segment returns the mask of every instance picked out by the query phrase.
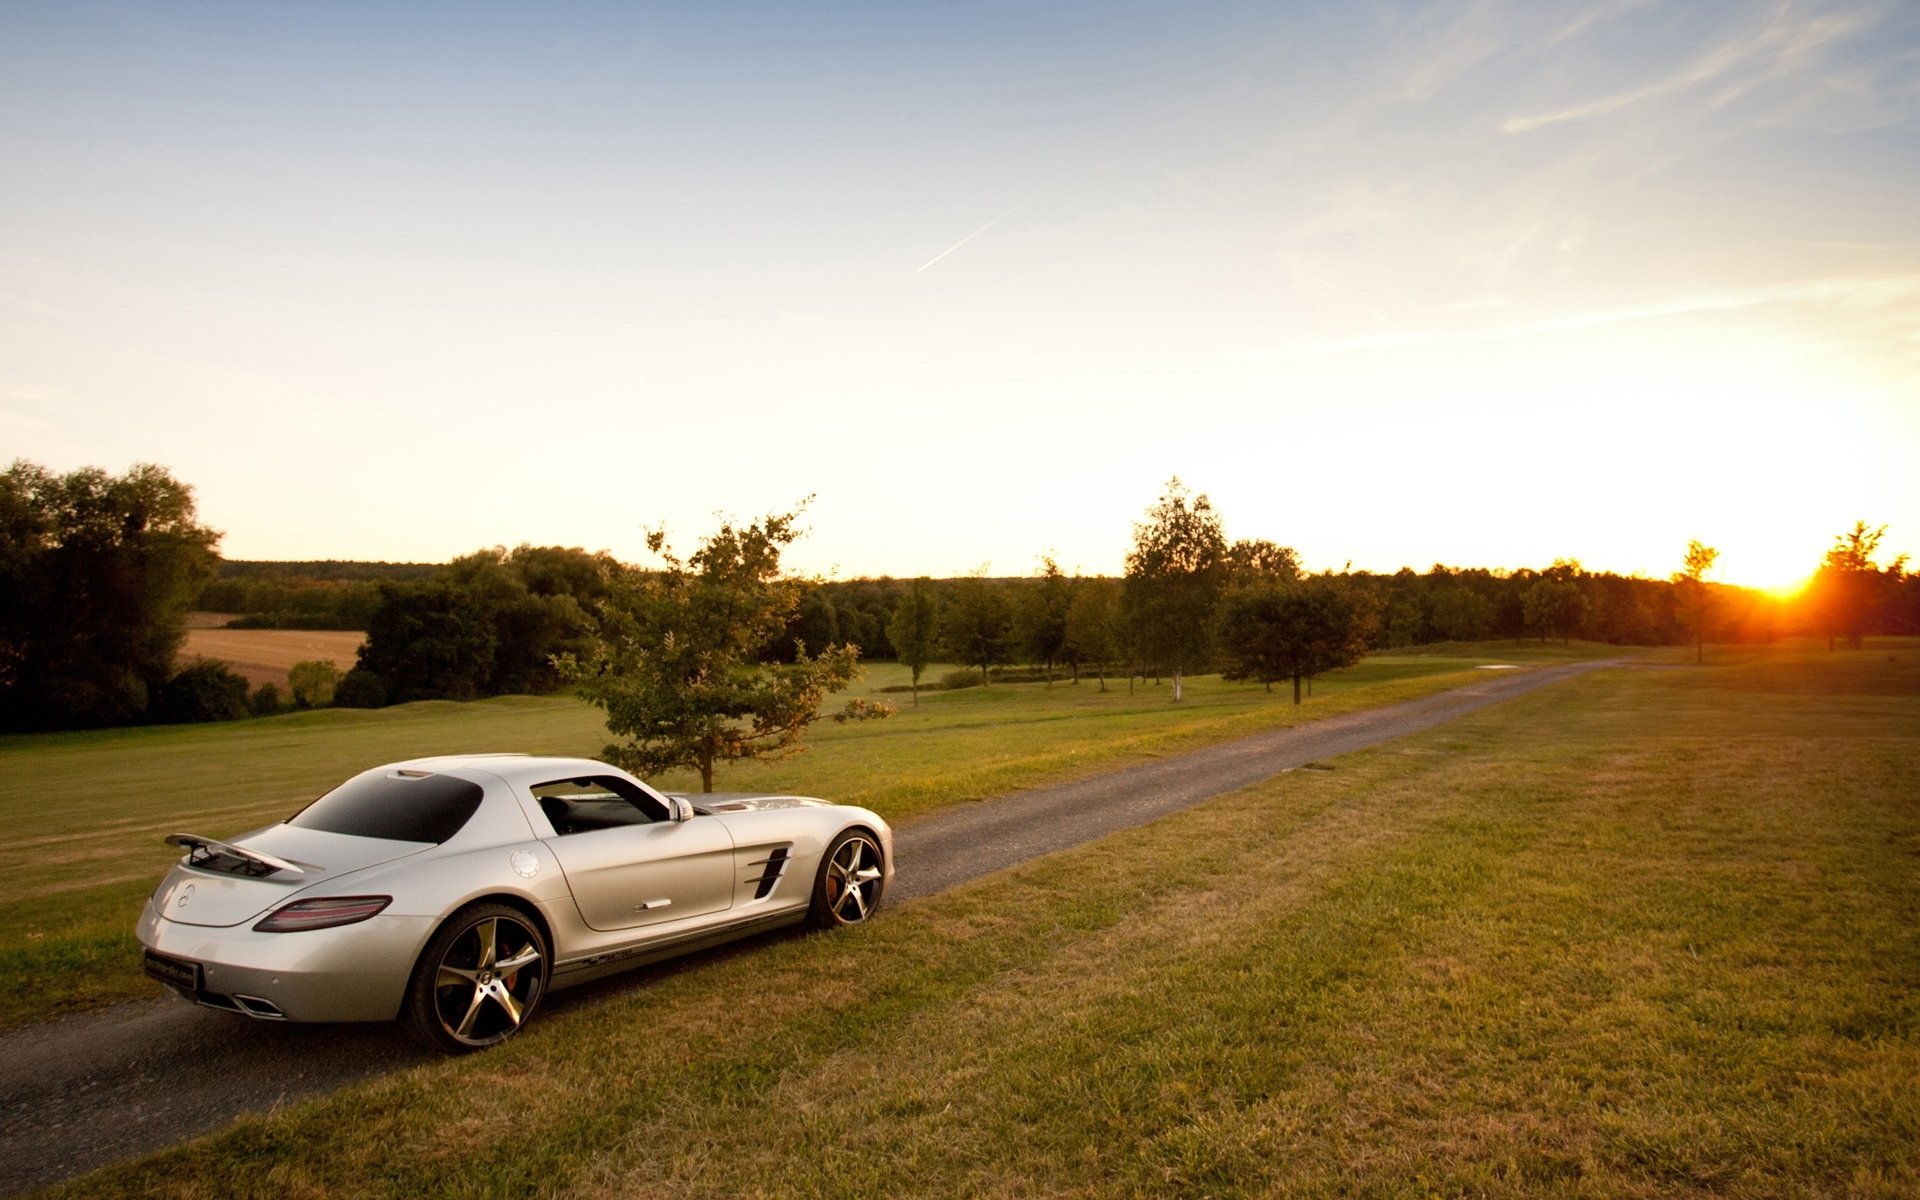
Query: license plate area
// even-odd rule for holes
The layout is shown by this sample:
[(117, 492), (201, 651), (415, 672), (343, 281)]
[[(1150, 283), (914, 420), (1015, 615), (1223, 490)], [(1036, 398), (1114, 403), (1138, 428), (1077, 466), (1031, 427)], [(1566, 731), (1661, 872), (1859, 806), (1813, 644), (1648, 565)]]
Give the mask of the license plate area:
[(202, 986), (201, 964), (171, 958), (148, 951), (144, 955), (144, 969), (146, 974), (170, 986), (189, 992), (199, 992)]

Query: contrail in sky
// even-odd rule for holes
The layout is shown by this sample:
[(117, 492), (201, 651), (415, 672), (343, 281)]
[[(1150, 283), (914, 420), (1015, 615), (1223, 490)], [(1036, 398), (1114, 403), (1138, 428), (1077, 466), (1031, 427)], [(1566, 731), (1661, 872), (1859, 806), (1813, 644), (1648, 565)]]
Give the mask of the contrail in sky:
[(919, 267), (915, 273), (922, 273), (1024, 207), (1039, 195), (1047, 185), (1043, 185), (1023, 200), (961, 239)]

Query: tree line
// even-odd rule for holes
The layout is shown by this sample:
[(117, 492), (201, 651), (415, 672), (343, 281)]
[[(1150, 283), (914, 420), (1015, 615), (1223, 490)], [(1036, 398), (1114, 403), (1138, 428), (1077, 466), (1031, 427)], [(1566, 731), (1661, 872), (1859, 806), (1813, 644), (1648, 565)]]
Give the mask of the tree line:
[[(1709, 580), (1715, 552), (1695, 541), (1669, 580), (1588, 572), (1572, 558), (1517, 572), (1437, 565), (1424, 572), (1306, 572), (1293, 549), (1262, 539), (1227, 540), (1218, 510), (1174, 479), (1138, 522), (1121, 577), (1070, 575), (1049, 554), (1030, 576), (821, 581), (780, 575), (771, 605), (743, 627), (740, 655), (764, 673), (818, 661), (830, 652), (908, 664), (914, 689), (1028, 678), (1170, 679), (1177, 700), (1189, 675), (1211, 671), (1295, 690), (1368, 651), (1438, 642), (1533, 637), (1641, 644), (1759, 641), (1810, 631), (1851, 646), (1868, 634), (1920, 632), (1920, 585), (1902, 560), (1877, 563), (1883, 530), (1861, 523), (1835, 539), (1806, 593), (1791, 603)], [(219, 663), (176, 665), (189, 610), (233, 612), (260, 626), (364, 629), (368, 639), (344, 676), (304, 679), (303, 702), (367, 706), (559, 689), (582, 662), (613, 662), (608, 640), (635, 596), (696, 571), (693, 558), (645, 568), (572, 547), (484, 548), (447, 564), (221, 563), (218, 532), (197, 522), (190, 488), (151, 464), (114, 477), (93, 467), (61, 476), (21, 460), (0, 477), (0, 728), (12, 730), (223, 718), (276, 708)], [(777, 563), (781, 513), (743, 529), (771, 542), (756, 561)], [(965, 666), (951, 681), (921, 678), (934, 661)]]

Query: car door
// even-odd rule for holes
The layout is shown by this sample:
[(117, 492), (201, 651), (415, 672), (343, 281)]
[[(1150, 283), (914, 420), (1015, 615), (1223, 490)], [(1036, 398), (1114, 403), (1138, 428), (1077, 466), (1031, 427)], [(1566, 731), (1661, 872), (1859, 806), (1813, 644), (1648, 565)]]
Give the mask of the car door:
[(677, 822), (655, 797), (614, 776), (551, 781), (531, 789), (555, 832), (546, 842), (561, 866), (583, 920), (594, 930), (619, 931), (725, 911), (733, 905), (733, 842), (722, 822), (705, 816)]

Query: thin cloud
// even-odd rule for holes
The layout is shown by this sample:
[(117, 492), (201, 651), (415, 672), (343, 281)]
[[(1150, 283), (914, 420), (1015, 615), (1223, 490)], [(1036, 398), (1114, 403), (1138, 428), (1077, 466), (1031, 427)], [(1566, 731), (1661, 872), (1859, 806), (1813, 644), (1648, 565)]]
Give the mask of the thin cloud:
[[(1556, 124), (1606, 115), (1662, 96), (1699, 87), (1759, 60), (1768, 62), (1762, 77), (1777, 76), (1799, 67), (1812, 52), (1872, 25), (1878, 17), (1864, 12), (1835, 14), (1789, 25), (1777, 19), (1755, 33), (1739, 37), (1710, 50), (1679, 71), (1647, 85), (1556, 110), (1507, 118), (1499, 127), (1509, 134), (1521, 134)], [(1716, 108), (1730, 102), (1751, 87), (1751, 81), (1736, 81), (1721, 90), (1712, 103)]]
[(916, 269), (915, 274), (921, 274), (971, 241), (985, 233), (1005, 219), (1013, 215), (1037, 198), (1047, 185), (1043, 185), (1027, 197), (967, 235)]

